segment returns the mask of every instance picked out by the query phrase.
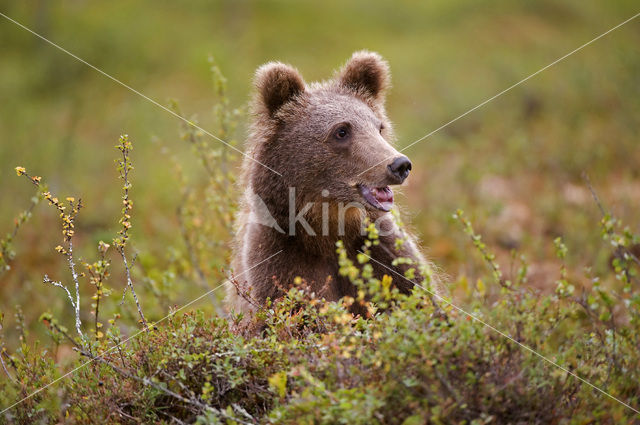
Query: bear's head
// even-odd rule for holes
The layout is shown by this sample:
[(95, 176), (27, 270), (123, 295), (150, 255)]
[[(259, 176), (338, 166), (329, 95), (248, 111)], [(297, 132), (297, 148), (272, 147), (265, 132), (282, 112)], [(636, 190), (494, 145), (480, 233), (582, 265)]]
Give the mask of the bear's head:
[(332, 80), (306, 85), (298, 70), (288, 65), (272, 62), (264, 65), (257, 70), (255, 80), (256, 92), (253, 104), (254, 119), (250, 139), (250, 156), (256, 161), (249, 161), (249, 183), (254, 193), (261, 198), (275, 217), (288, 215), (289, 188), (294, 187), (297, 209), (308, 203), (359, 203), (370, 217), (376, 218), (390, 210), (393, 204), (393, 193), (389, 185), (402, 184), (411, 169), (411, 161), (392, 147), (393, 131), (384, 109), (385, 92), (391, 82), (388, 64), (376, 53), (362, 51), (354, 54)]

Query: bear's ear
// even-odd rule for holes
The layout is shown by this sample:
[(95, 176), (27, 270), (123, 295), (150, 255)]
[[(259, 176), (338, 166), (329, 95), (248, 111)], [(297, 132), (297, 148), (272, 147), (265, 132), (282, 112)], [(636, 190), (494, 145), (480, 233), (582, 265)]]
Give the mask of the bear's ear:
[(305, 89), (305, 84), (299, 72), (294, 67), (277, 62), (270, 62), (260, 67), (256, 72), (254, 83), (257, 90), (257, 101), (258, 105), (263, 107), (270, 116), (274, 115), (280, 107), (297, 95), (303, 93)]
[(338, 81), (340, 85), (369, 97), (376, 101), (384, 100), (384, 94), (390, 83), (390, 73), (388, 63), (377, 53), (366, 51), (355, 52), (338, 75)]

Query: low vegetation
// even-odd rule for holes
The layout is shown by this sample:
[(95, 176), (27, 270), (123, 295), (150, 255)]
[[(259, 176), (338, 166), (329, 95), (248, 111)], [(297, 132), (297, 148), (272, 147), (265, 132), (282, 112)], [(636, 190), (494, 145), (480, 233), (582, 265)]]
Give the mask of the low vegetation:
[[(159, 273), (166, 288), (175, 284), (174, 264), (164, 270), (132, 272), (136, 259), (127, 254), (133, 201), (129, 198), (132, 144), (127, 136), (122, 136), (117, 147), (121, 155), (116, 164), (124, 187), (119, 231), (111, 243), (98, 242), (96, 262), (78, 261), (74, 255), (75, 223), (83, 202), (72, 197), (60, 200), (49, 191), (42, 178), (19, 166), (15, 171), (38, 187), (33, 204), (42, 198), (56, 210), (61, 220), (63, 243), (54, 249), (67, 260), (71, 286), (44, 276), (44, 283), (58, 287), (76, 318), (72, 332), (46, 311), (40, 318), (50, 337), (48, 341), (32, 342), (17, 309), (21, 344), (13, 351), (2, 345), (0, 359), (5, 379), (0, 382), (0, 403), (4, 408), (0, 420), (6, 423), (180, 423), (235, 424), (274, 423), (292, 424), (555, 423), (620, 423), (638, 420), (640, 353), (640, 288), (638, 280), (639, 261), (635, 253), (639, 238), (608, 214), (594, 193), (595, 201), (602, 209), (601, 236), (614, 250), (609, 273), (597, 276), (587, 269), (588, 286), (570, 276), (564, 264), (567, 248), (560, 237), (555, 240), (555, 250), (560, 262), (554, 292), (545, 294), (527, 286), (528, 266), (524, 257), (512, 254), (515, 266), (506, 274), (461, 210), (452, 215), (486, 265), (486, 277), (470, 283), (465, 276), (451, 283), (451, 292), (458, 294), (454, 300), (430, 290), (429, 279), (434, 270), (420, 270), (427, 278), (408, 296), (396, 292), (392, 281), (412, 278), (412, 268), (403, 276), (385, 276), (381, 281), (373, 278), (367, 250), (378, 241), (375, 226), (368, 226), (368, 238), (355, 264), (348, 258), (340, 243), (336, 248), (342, 272), (359, 288), (358, 295), (333, 304), (317, 298), (300, 279), (293, 282), (286, 296), (271, 303), (250, 317), (218, 315), (180, 307), (170, 308), (167, 316), (158, 313), (167, 300), (161, 288), (147, 300), (137, 298), (134, 281), (137, 276), (148, 283)], [(212, 224), (194, 223), (210, 200), (188, 196), (191, 189), (185, 188), (182, 215), (188, 265), (179, 269), (207, 287), (209, 283), (201, 265), (213, 251), (204, 251), (205, 239), (193, 239)], [(199, 142), (201, 136), (186, 127), (185, 134), (205, 163), (218, 164), (226, 159)], [(80, 283), (84, 278), (93, 289), (91, 322), (82, 321)], [(13, 232), (2, 241), (3, 262), (7, 268), (12, 259), (11, 243), (31, 212), (20, 214)], [(110, 271), (116, 258), (122, 263), (122, 303), (114, 302)], [(348, 308), (355, 302), (366, 306), (367, 317), (353, 316)], [(153, 314), (142, 313), (144, 305), (157, 304)], [(222, 178), (209, 180), (211, 187), (229, 183)], [(58, 355), (61, 349), (72, 349), (76, 354)], [(133, 313), (123, 320), (119, 311)], [(215, 286), (199, 298), (215, 292)]]
[[(626, 250), (630, 235), (616, 234), (615, 221), (603, 218), (604, 237), (619, 248), (621, 255), (613, 261), (617, 289), (607, 288), (600, 282), (608, 277), (592, 277), (592, 288), (577, 287), (560, 269), (556, 293), (543, 296), (526, 288), (526, 264), (522, 265), (516, 276), (507, 279), (497, 268), (492, 271), (497, 281), (454, 282), (466, 292), (465, 310), (430, 292), (420, 287), (407, 297), (394, 290), (391, 276), (380, 281), (367, 277), (370, 272), (366, 249), (355, 265), (341, 254), (341, 270), (361, 289), (359, 299), (344, 299), (338, 303), (327, 303), (306, 292), (304, 282), (294, 282), (286, 297), (276, 301), (249, 318), (208, 316), (200, 311), (178, 312), (126, 336), (112, 320), (91, 338), (72, 335), (47, 314), (41, 319), (52, 335), (49, 344), (23, 345), (13, 353), (2, 352), (5, 374), (0, 397), (3, 407), (46, 387), (2, 415), (7, 423), (56, 422), (66, 420), (83, 423), (180, 423), (184, 422), (238, 424), (269, 423), (311, 424), (536, 423), (627, 423), (637, 419), (639, 352), (640, 298), (637, 279), (638, 260)], [(61, 370), (51, 356), (64, 343), (72, 344), (79, 357)], [(492, 257), (460, 211), (456, 213), (492, 268)], [(366, 303), (369, 317), (353, 317), (348, 308), (354, 302)], [(487, 293), (500, 288), (495, 301), (488, 302)], [(557, 240), (558, 256), (563, 257), (567, 247)], [(370, 229), (370, 243), (376, 244), (375, 229)]]
[[(327, 303), (308, 292), (303, 281), (293, 281), (287, 295), (249, 317), (228, 316), (223, 301), (230, 254), (228, 246), (238, 199), (235, 189), (237, 154), (188, 123), (196, 123), (237, 148), (245, 112), (230, 105), (245, 103), (251, 73), (257, 65), (271, 59), (295, 62), (313, 79), (329, 73), (336, 60), (364, 47), (380, 51), (390, 61), (395, 85), (387, 107), (404, 146), (636, 13), (634, 2), (496, 2), (479, 9), (460, 1), (425, 2), (422, 6), (365, 2), (287, 5), (250, 3), (200, 2), (177, 13), (174, 9), (118, 0), (61, 6), (44, 3), (16, 3), (4, 11), (156, 99), (177, 95), (196, 110), (211, 77), (201, 70), (208, 51), (236, 74), (228, 80), (234, 100), (228, 100), (227, 81), (211, 61), (214, 113), (197, 118), (168, 101), (170, 108), (190, 121), (181, 123), (178, 143), (170, 140), (174, 124), (145, 102), (126, 101), (109, 80), (43, 44), (16, 26), (0, 25), (9, 42), (0, 69), (3, 98), (0, 131), (9, 143), (0, 143), (2, 184), (0, 220), (0, 424), (69, 423), (335, 424), (640, 423), (640, 267), (638, 111), (638, 33), (630, 23), (406, 151), (416, 166), (406, 188), (398, 192), (427, 254), (448, 274), (448, 294), (433, 294), (425, 281), (409, 297), (394, 292), (392, 282), (411, 277), (391, 275), (381, 281), (369, 278), (367, 250), (352, 264), (336, 249), (342, 270), (360, 289), (359, 298)], [(348, 307), (361, 302), (367, 305), (368, 317), (353, 317)], [(123, 127), (130, 133), (111, 146)], [(190, 31), (156, 31), (181, 25)]]

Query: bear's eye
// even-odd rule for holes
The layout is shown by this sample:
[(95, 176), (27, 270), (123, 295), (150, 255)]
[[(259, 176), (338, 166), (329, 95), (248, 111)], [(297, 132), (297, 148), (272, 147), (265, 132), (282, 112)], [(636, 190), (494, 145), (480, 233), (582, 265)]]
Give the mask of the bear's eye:
[(340, 126), (335, 132), (335, 138), (341, 140), (343, 140), (347, 138), (349, 134), (349, 131), (347, 127), (345, 126)]
[(379, 131), (381, 135), (382, 133), (384, 128), (384, 124), (380, 124)]

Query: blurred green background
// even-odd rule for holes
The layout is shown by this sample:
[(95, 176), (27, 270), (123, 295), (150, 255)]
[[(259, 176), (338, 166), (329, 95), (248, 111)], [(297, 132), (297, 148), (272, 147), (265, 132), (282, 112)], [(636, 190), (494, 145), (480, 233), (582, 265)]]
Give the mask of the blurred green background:
[[(255, 68), (266, 61), (278, 60), (296, 65), (307, 81), (326, 79), (356, 50), (365, 48), (381, 53), (391, 64), (393, 84), (386, 107), (397, 132), (399, 147), (403, 147), (640, 11), (638, 1), (473, 1), (469, 0), (316, 2), (274, 1), (37, 1), (3, 2), (0, 11), (164, 105), (176, 98), (185, 116), (195, 116), (205, 130), (214, 124), (212, 108), (215, 103), (208, 58), (212, 56), (227, 78), (231, 106), (245, 109)], [(600, 240), (599, 212), (580, 174), (586, 171), (606, 206), (638, 232), (640, 228), (640, 137), (640, 20), (635, 20), (404, 152), (413, 160), (414, 170), (399, 199), (426, 251), (452, 279), (475, 279), (484, 266), (469, 247), (468, 239), (449, 216), (458, 207), (465, 209), (509, 273), (511, 249), (517, 249), (531, 261), (530, 285), (545, 290), (553, 287), (559, 268), (553, 254), (553, 238), (564, 235), (568, 246), (570, 271), (580, 278), (584, 266), (606, 267), (610, 251)], [(178, 119), (13, 24), (0, 17), (0, 235), (12, 230), (14, 216), (27, 206), (34, 188), (14, 174), (17, 165), (45, 178), (58, 196), (81, 196), (86, 206), (76, 223), (81, 255), (93, 252), (98, 239), (109, 240), (117, 230), (121, 188), (113, 162), (118, 135), (126, 132), (134, 142), (133, 241), (137, 251), (167, 258), (166, 248), (180, 243), (176, 212), (180, 200), (179, 185), (169, 157), (174, 154), (192, 180), (202, 175), (195, 158), (180, 137)], [(0, 277), (0, 309), (7, 314), (4, 332), (12, 339), (15, 305), (21, 304), (28, 325), (38, 332), (37, 317), (45, 310), (53, 311), (70, 326), (71, 316), (60, 291), (41, 284), (43, 273), (64, 277), (64, 265), (53, 249), (61, 240), (56, 212), (42, 203), (16, 240), (13, 269)], [(179, 303), (201, 293), (203, 289), (186, 284), (176, 289)], [(247, 121), (244, 117), (234, 138), (243, 141)]]

